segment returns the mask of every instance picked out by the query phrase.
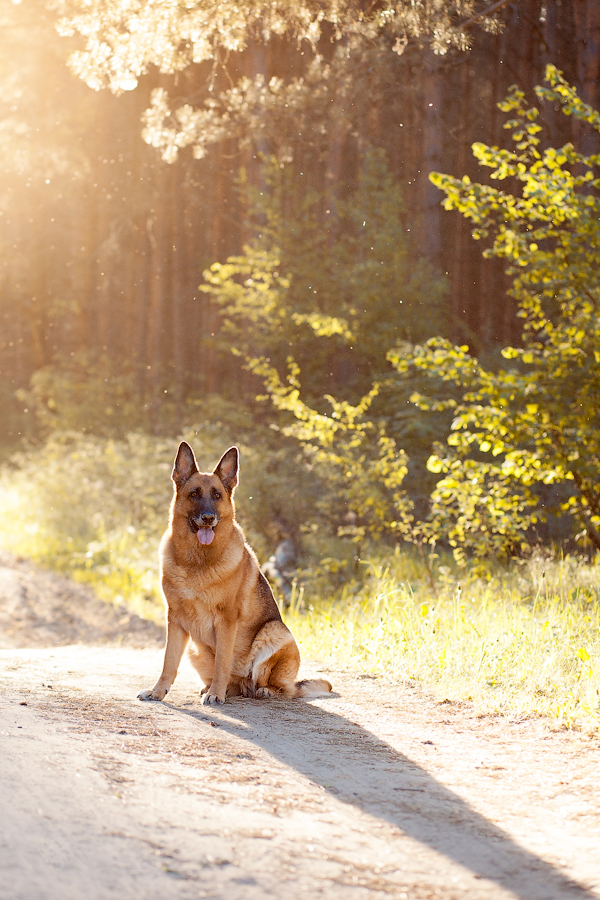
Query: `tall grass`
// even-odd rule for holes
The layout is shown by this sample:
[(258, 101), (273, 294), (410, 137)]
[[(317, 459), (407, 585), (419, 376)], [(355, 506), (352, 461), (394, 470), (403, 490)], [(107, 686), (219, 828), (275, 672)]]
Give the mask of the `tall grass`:
[[(388, 680), (421, 683), (442, 699), (472, 701), (478, 709), (520, 715), (543, 714), (570, 724), (600, 727), (600, 556), (592, 560), (541, 552), (503, 568), (491, 565), (485, 574), (458, 570), (450, 558), (421, 559), (412, 549), (391, 549), (383, 556), (340, 540), (306, 534), (305, 563), (285, 618), (302, 645), (304, 656), (379, 675)], [(139, 435), (116, 441), (71, 436), (55, 437), (40, 449), (21, 455), (0, 477), (0, 544), (15, 552), (92, 584), (104, 599), (124, 603), (141, 614), (161, 621), (163, 613), (158, 584), (157, 545), (166, 523), (174, 442)], [(265, 522), (270, 507), (281, 493), (289, 503), (289, 478), (274, 467), (265, 481), (257, 448), (244, 448), (243, 490), (239, 488), (238, 503), (245, 531), (263, 560), (272, 551), (264, 532), (252, 526)], [(203, 468), (216, 462), (224, 448), (222, 434), (203, 425), (202, 438), (190, 433)]]
[(285, 620), (300, 640), (304, 654), (377, 674), (387, 679), (424, 683), (441, 699), (473, 701), (479, 710), (523, 715), (538, 714), (555, 717), (566, 724), (583, 723), (596, 728), (600, 723), (600, 559), (591, 562), (572, 556), (553, 557), (538, 552), (527, 561), (516, 562), (507, 568), (491, 567), (486, 577), (471, 578), (447, 565), (438, 566), (434, 591), (425, 575), (424, 566), (411, 553), (398, 550), (385, 561), (367, 563), (367, 576), (362, 584), (347, 586), (325, 599), (308, 601), (297, 591)]

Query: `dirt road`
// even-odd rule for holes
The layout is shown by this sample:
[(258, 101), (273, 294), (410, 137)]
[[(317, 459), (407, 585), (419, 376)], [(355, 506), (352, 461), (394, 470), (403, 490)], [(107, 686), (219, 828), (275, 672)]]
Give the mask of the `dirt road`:
[[(311, 664), (304, 674), (325, 673), (335, 686), (335, 695), (309, 703), (236, 700), (217, 710), (200, 705), (195, 674), (185, 666), (165, 704), (141, 703), (134, 698), (138, 689), (152, 685), (161, 663), (160, 637), (149, 627), (132, 622), (133, 642), (151, 646), (98, 646), (124, 618), (81, 592), (79, 613), (74, 599), (79, 589), (22, 565), (0, 567), (0, 623), (5, 649), (0, 651), (0, 900), (187, 900), (193, 898), (248, 900), (307, 898), (490, 900), (556, 900), (600, 897), (600, 741), (551, 729), (542, 721), (476, 716), (468, 706), (434, 702), (418, 690)], [(85, 644), (56, 646), (62, 630), (55, 624), (52, 647), (38, 645), (49, 637), (39, 621), (59, 593), (73, 589), (68, 625)], [(6, 613), (21, 596), (21, 616)]]

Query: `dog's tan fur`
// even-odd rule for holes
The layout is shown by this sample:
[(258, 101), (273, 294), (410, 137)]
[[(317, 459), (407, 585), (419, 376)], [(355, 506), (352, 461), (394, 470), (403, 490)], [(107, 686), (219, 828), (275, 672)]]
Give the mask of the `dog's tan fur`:
[[(239, 695), (263, 699), (279, 695), (288, 698), (312, 697), (332, 690), (326, 680), (296, 681), (300, 660), (297, 644), (283, 621), (269, 585), (259, 568), (255, 554), (246, 543), (241, 529), (235, 518), (233, 496), (238, 480), (238, 450), (232, 447), (224, 454), (213, 473), (200, 473), (191, 447), (184, 441), (180, 446), (173, 471), (174, 491), (169, 524), (160, 546), (162, 588), (167, 605), (167, 635), (163, 672), (153, 689), (139, 692), (138, 697), (143, 700), (163, 700), (173, 683), (184, 651), (191, 638), (190, 658), (204, 683), (204, 703), (221, 704), (228, 697)], [(199, 532), (212, 533), (211, 543), (200, 543)], [(205, 521), (215, 520), (214, 529), (196, 525)]]

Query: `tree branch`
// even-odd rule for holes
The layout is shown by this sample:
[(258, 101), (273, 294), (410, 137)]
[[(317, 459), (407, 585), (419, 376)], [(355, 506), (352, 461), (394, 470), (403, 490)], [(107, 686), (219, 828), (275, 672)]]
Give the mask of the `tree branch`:
[(468, 27), (483, 18), (488, 17), (511, 1), (512, 0), (497, 0), (488, 7), (470, 18), (459, 24), (458, 28), (463, 29)]

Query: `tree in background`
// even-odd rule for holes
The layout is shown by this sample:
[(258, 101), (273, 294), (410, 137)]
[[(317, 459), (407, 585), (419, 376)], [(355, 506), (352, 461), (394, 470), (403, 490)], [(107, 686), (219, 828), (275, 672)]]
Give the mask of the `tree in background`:
[[(446, 193), (445, 208), (458, 210), (472, 223), (477, 240), (492, 235), (493, 245), (484, 254), (504, 259), (524, 326), (521, 346), (504, 348), (502, 355), (516, 364), (512, 368), (487, 369), (463, 348), (437, 338), (415, 349), (411, 356), (392, 352), (391, 359), (399, 370), (408, 373), (413, 367), (459, 387), (463, 397), (436, 402), (418, 394), (412, 398), (423, 410), (442, 405), (452, 410), (454, 418), (446, 448), (440, 444), (428, 464), (431, 471), (444, 474), (433, 492), (431, 515), (463, 559), (465, 551), (508, 553), (522, 545), (528, 527), (549, 513), (538, 492), (538, 485), (564, 485), (560, 509), (573, 515), (595, 548), (600, 548), (600, 422), (597, 399), (600, 394), (600, 296), (598, 273), (600, 266), (600, 154), (584, 154), (568, 143), (558, 149), (540, 147), (539, 109), (526, 106), (524, 93), (514, 87), (501, 109), (513, 116), (505, 125), (512, 131), (513, 151), (477, 144), (472, 148), (481, 165), (492, 168), (491, 179), (522, 187), (515, 192), (435, 173), (430, 179)], [(535, 88), (538, 99), (558, 104), (562, 112), (600, 133), (600, 114), (582, 100), (557, 69), (549, 65), (546, 76), (547, 86)]]
[(286, 166), (281, 168), (275, 160), (265, 167), (264, 190), (252, 200), (254, 238), (243, 255), (229, 258), (225, 263), (215, 263), (205, 274), (206, 284), (201, 288), (218, 305), (223, 318), (222, 335), (224, 344), (246, 360), (267, 354), (283, 376), (288, 356), (292, 355), (303, 372), (303, 392), (313, 402), (318, 401), (327, 386), (341, 388), (352, 403), (369, 390), (373, 380), (391, 371), (384, 350), (399, 340), (418, 341), (444, 330), (443, 311), (445, 284), (422, 255), (408, 228), (401, 187), (392, 177), (383, 153), (368, 149), (361, 157), (355, 190), (339, 203), (336, 227), (321, 228), (319, 209), (323, 199), (308, 171), (300, 184)]

